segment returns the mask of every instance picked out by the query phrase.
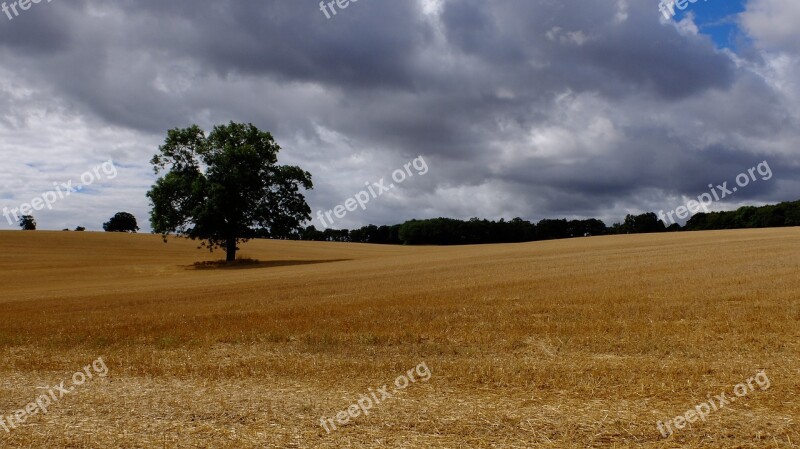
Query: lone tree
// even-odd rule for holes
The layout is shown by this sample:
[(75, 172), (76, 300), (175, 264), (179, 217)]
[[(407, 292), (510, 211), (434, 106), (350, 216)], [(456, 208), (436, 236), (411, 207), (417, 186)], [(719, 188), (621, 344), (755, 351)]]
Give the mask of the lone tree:
[(36, 221), (32, 215), (23, 215), (19, 221), (19, 225), (22, 230), (27, 231), (32, 231), (36, 230)]
[(184, 237), (201, 240), (201, 245), (210, 249), (225, 248), (228, 261), (234, 261), (238, 244), (256, 236), (287, 237), (298, 234), (302, 223), (309, 220), (311, 211), (300, 188), (309, 189), (313, 187), (310, 174), (297, 166), (277, 166), (277, 153), (281, 150), (270, 133), (261, 131), (251, 124), (231, 124), (218, 126), (208, 135), (196, 125), (188, 128), (170, 130), (164, 143), (151, 161), (157, 174), (166, 171), (147, 194), (152, 206), (150, 219), (154, 232), (161, 233), (165, 241), (168, 234), (174, 233)]
[(133, 215), (127, 212), (118, 212), (107, 222), (103, 224), (103, 229), (107, 232), (125, 232), (136, 233), (139, 229), (136, 219)]

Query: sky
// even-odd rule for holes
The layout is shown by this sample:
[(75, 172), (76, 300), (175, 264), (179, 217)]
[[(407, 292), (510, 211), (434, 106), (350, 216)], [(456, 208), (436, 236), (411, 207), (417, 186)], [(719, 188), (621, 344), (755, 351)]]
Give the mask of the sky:
[[(135, 214), (143, 231), (150, 231), (147, 192), (156, 178), (149, 162), (170, 129), (196, 124), (207, 130), (230, 121), (250, 123), (273, 134), (280, 146), (279, 163), (301, 166), (313, 175), (314, 188), (306, 195), (313, 212), (330, 210), (420, 156), (429, 170), (400, 182), (390, 191), (333, 223), (335, 227), (393, 224), (414, 218), (601, 218), (609, 225), (632, 213), (671, 211), (724, 182), (734, 186), (736, 176), (766, 161), (773, 176), (760, 176), (709, 207), (714, 211), (800, 199), (800, 77), (799, 1), (795, 0), (699, 0), (668, 19), (659, 10), (658, 0), (403, 0), (365, 0), (322, 8), (317, 1), (123, 0), (112, 2), (57, 0), (32, 4), (26, 11), (6, 0), (8, 12), (0, 13), (0, 204), (7, 211), (43, 197), (34, 214), (40, 229), (85, 228), (97, 231), (118, 210)], [(17, 229), (3, 216), (0, 229)]]
[(747, 40), (747, 34), (740, 29), (738, 15), (746, 11), (746, 0), (698, 0), (695, 5), (691, 4), (684, 10), (676, 9), (675, 20), (679, 21), (690, 18), (697, 27), (700, 33), (710, 36), (718, 48), (726, 48), (737, 51), (741, 48), (740, 42), (744, 41), (751, 45), (753, 44)]

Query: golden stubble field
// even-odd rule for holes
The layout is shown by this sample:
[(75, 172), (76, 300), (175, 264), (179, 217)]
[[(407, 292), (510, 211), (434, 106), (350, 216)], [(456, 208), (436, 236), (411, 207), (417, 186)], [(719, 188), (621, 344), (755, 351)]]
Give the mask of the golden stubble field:
[[(218, 258), (182, 239), (163, 244), (158, 236), (62, 232), (0, 232), (0, 358), (0, 414), (7, 417), (56, 386), (101, 356), (108, 369), (107, 377), (96, 376), (8, 433), (0, 428), (0, 448), (207, 448), (634, 447), (798, 447), (800, 435), (800, 228), (605, 237), (523, 244), (444, 248), (375, 246), (310, 242), (254, 241), (243, 246), (242, 255), (268, 262), (258, 267), (195, 270), (193, 262)], [(712, 395), (726, 393), (763, 369), (771, 388), (755, 390), (664, 439), (655, 424), (685, 413)], [(431, 371), (429, 381), (420, 379), (329, 434), (319, 423), (387, 384), (392, 392), (396, 378), (422, 363)]]

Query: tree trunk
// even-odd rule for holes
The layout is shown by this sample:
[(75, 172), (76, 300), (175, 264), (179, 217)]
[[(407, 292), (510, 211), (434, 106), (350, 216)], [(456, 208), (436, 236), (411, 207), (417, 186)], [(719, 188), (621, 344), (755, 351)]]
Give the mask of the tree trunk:
[(227, 262), (232, 262), (236, 260), (236, 253), (237, 247), (235, 238), (228, 238), (226, 244), (227, 258)]

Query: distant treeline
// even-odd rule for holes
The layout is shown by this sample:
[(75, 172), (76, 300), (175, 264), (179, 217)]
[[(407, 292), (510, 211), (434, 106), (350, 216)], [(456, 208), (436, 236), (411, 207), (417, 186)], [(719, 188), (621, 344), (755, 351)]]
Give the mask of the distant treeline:
[(369, 225), (355, 230), (337, 229), (318, 230), (313, 225), (304, 229), (298, 234), (282, 237), (296, 240), (415, 245), (454, 245), (525, 242), (603, 235), (754, 228), (800, 226), (800, 200), (761, 207), (746, 206), (730, 212), (697, 213), (682, 227), (676, 223), (668, 227), (653, 213), (637, 215), (627, 215), (623, 223), (616, 223), (610, 227), (598, 219), (577, 220), (557, 219), (547, 219), (534, 223), (518, 218), (496, 221), (474, 218), (466, 221), (446, 218), (414, 220), (391, 226), (381, 226)]
[(686, 223), (685, 230), (693, 231), (706, 230), (760, 228), (800, 226), (800, 201), (778, 203), (777, 205), (768, 205), (760, 207), (746, 206), (740, 208), (735, 211), (727, 212), (700, 213), (695, 215)]

